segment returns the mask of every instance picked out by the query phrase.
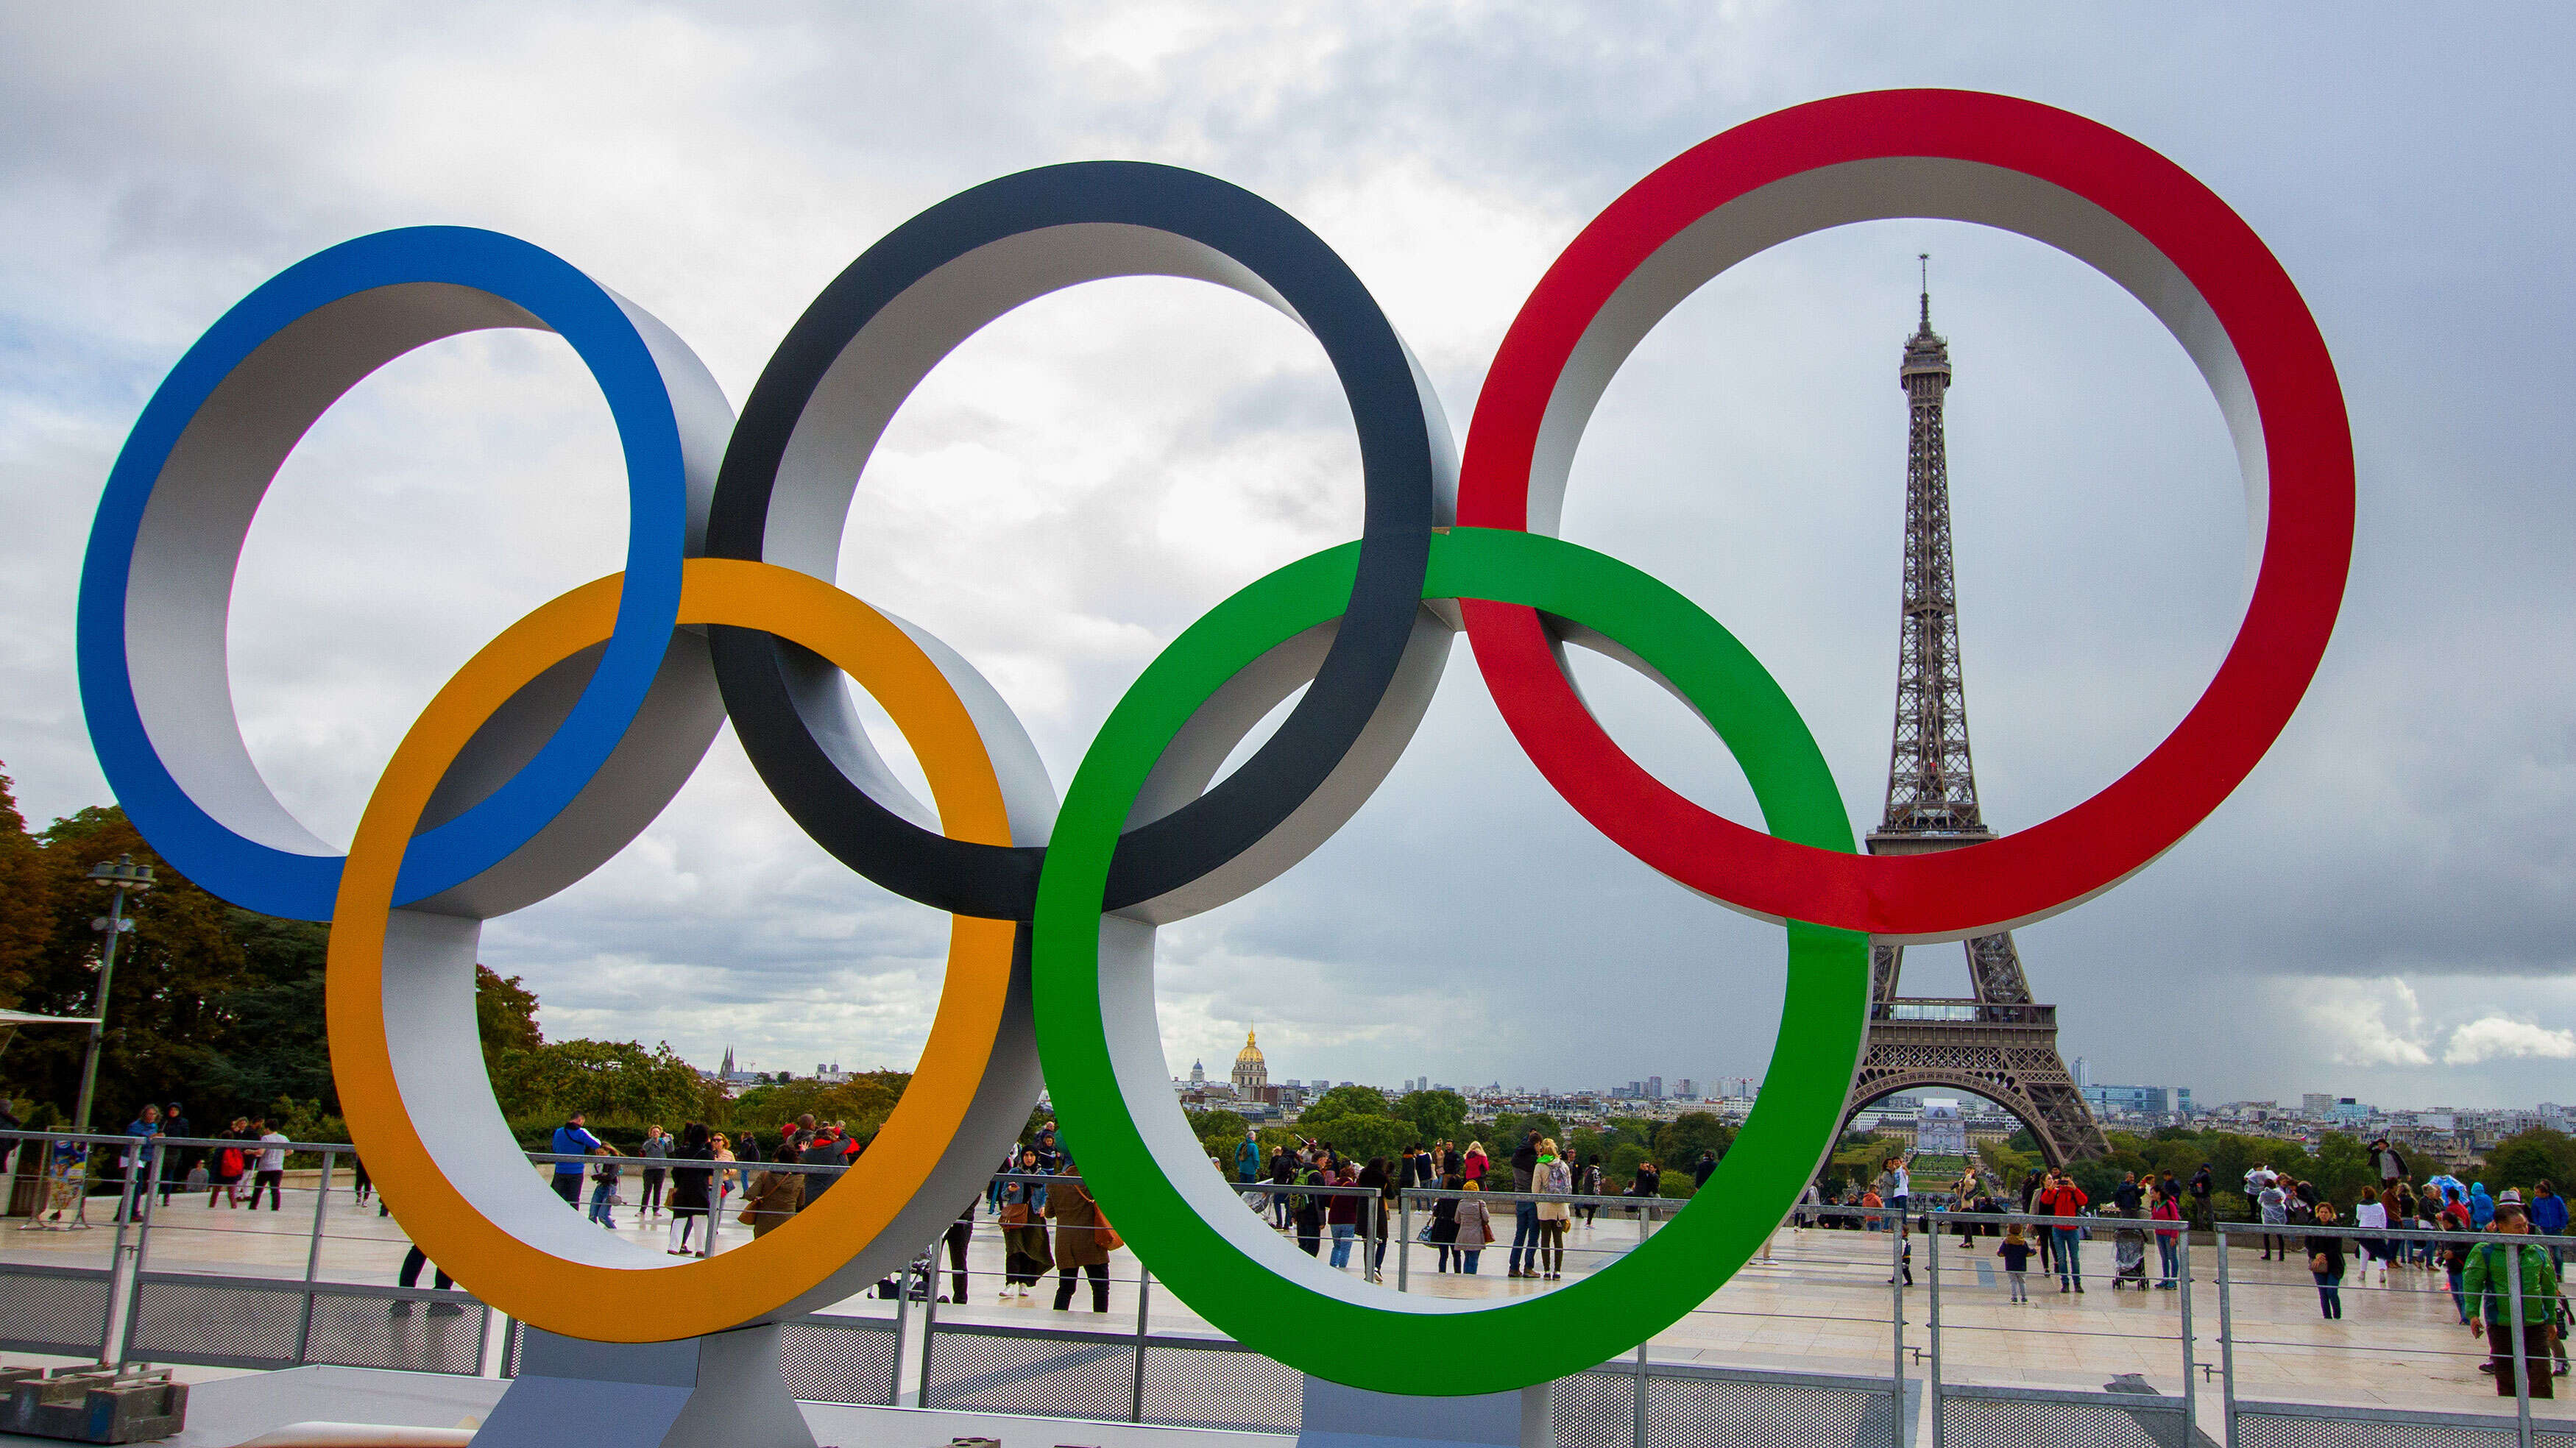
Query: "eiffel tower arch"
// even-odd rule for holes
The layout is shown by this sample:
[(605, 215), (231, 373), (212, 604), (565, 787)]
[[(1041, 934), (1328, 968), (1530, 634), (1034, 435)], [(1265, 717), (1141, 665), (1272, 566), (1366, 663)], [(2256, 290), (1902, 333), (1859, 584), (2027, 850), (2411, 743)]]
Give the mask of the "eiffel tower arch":
[[(1961, 847), (1992, 839), (1977, 800), (1965, 709), (1952, 552), (1943, 408), (1952, 373), (1945, 339), (1930, 330), (1927, 282), (1918, 330), (1905, 344), (1899, 377), (1910, 409), (1907, 511), (1899, 673), (1889, 785), (1883, 822), (1867, 839), (1872, 854), (1916, 854)], [(1989, 1099), (2025, 1123), (2051, 1166), (2108, 1148), (2057, 1047), (2056, 1006), (2034, 1002), (2014, 938), (2005, 931), (1965, 942), (1972, 997), (1907, 997), (1899, 990), (1905, 947), (1880, 945), (1873, 949), (1873, 991), (1865, 1051), (1846, 1107), (1845, 1122), (1878, 1099), (1919, 1087), (1948, 1087)]]

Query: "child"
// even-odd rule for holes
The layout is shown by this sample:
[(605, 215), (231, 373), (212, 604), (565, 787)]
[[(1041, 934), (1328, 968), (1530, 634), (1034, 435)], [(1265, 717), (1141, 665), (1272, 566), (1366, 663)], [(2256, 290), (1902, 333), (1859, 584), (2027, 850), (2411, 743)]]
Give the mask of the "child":
[(2034, 1249), (2024, 1236), (2024, 1227), (2020, 1224), (2008, 1225), (1997, 1255), (2004, 1259), (2011, 1296), (2010, 1301), (2024, 1303), (2028, 1302), (2025, 1277), (2028, 1263)]
[(615, 1226), (612, 1209), (622, 1171), (613, 1161), (615, 1154), (611, 1148), (603, 1145), (594, 1149), (594, 1155), (604, 1158), (597, 1167), (588, 1216), (591, 1221), (613, 1230)]

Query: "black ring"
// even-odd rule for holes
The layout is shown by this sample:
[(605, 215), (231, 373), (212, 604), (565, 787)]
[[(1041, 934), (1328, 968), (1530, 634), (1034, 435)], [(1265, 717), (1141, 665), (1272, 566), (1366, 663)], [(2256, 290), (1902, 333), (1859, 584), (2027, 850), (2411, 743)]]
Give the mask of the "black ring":
[[(818, 389), (865, 327), (933, 273), (983, 248), (1050, 227), (1101, 225), (1137, 228), (1200, 247), (1189, 265), (1155, 262), (1021, 283), (1026, 294), (969, 324), (937, 352), (1029, 297), (1098, 276), (1207, 273), (1249, 292), (1266, 286), (1321, 343), (1351, 406), (1363, 462), (1365, 525), (1351, 604), (1310, 689), (1259, 752), (1197, 800), (1120, 838), (1104, 904), (1113, 911), (1178, 890), (1253, 848), (1320, 789), (1367, 727), (1394, 679), (1414, 627), (1445, 468), (1437, 406), (1384, 313), (1342, 259), (1294, 217), (1250, 192), (1196, 172), (1137, 162), (1085, 162), (1026, 171), (972, 188), (917, 215), (861, 255), (819, 295), (773, 354), (747, 401), (724, 458), (707, 530), (710, 556), (763, 560), (782, 463)], [(896, 893), (945, 911), (988, 918), (1028, 919), (1044, 849), (958, 842), (915, 823), (868, 796), (828, 754), (806, 710), (824, 705), (815, 657), (757, 630), (711, 629), (715, 666), (727, 710), (757, 771), (798, 824), (846, 866)], [(837, 553), (839, 528), (801, 546)], [(870, 450), (884, 419), (862, 423)], [(1207, 251), (1233, 266), (1210, 268)]]

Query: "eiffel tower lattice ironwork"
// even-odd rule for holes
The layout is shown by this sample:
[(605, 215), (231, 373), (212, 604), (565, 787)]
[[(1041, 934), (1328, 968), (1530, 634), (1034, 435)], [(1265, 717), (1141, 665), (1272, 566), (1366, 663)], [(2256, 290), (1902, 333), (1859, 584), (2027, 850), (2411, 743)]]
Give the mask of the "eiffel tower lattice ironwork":
[[(1890, 777), (1883, 823), (1867, 837), (1873, 854), (1913, 854), (1966, 846), (1994, 837), (1982, 820), (1973, 777), (1960, 656), (1946, 463), (1944, 404), (1952, 373), (1945, 340), (1929, 327), (1928, 270), (1919, 328), (1906, 342), (1899, 376), (1910, 408), (1906, 533), (1900, 653)], [(2034, 1002), (2012, 934), (2001, 932), (1965, 942), (1973, 998), (1923, 998), (1898, 995), (1905, 946), (1876, 945), (1870, 1024), (1847, 1115), (1891, 1094), (1921, 1087), (1952, 1086), (1992, 1100), (2024, 1121), (2050, 1164), (2107, 1151), (2107, 1145), (2056, 1045), (2056, 1007)]]

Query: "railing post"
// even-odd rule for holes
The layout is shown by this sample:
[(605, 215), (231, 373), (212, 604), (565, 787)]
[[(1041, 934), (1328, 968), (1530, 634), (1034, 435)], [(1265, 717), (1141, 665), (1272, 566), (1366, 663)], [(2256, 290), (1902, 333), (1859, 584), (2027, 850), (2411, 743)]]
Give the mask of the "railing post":
[[(2197, 1434), (2196, 1399), (2192, 1377), (2195, 1359), (2194, 1322), (2192, 1298), (2193, 1285), (2188, 1221), (2178, 1233), (2180, 1316), (2184, 1425), (2184, 1442), (2193, 1442)], [(2214, 1209), (2211, 1222), (2215, 1228)]]
[(300, 1367), (305, 1360), (314, 1311), (314, 1284), (317, 1280), (329, 1197), (336, 1153), (326, 1149), (323, 1154), (308, 1248), (308, 1257), (303, 1280), (305, 1285), (300, 1307), (292, 1362)]
[(1633, 1399), (1633, 1448), (1647, 1448), (1648, 1437), (1649, 1377), (1649, 1338), (1636, 1347)]
[[(933, 1242), (922, 1279), (921, 1357), (915, 1406), (927, 1409), (932, 1366), (931, 1345), (935, 1332), (936, 1307), (938, 1296), (936, 1289), (939, 1241)], [(906, 1293), (910, 1292), (910, 1284), (907, 1280)]]
[[(2533, 1448), (2527, 1357), (2525, 1351), (2523, 1298), (2519, 1266), (2521, 1253), (2515, 1245), (2508, 1243), (2505, 1249), (2508, 1280), (2509, 1342), (2516, 1400), (2517, 1442), (2520, 1448)], [(2487, 1329), (2492, 1353), (2493, 1325)]]
[[(907, 1262), (897, 1276), (898, 1293), (893, 1361), (889, 1371), (888, 1406), (900, 1406), (900, 1383), (902, 1375), (902, 1358), (907, 1346), (911, 1287), (912, 1265)], [(923, 1345), (924, 1363), (928, 1362), (926, 1341)]]
[(1131, 1385), (1131, 1422), (1141, 1425), (1149, 1338), (1149, 1273), (1139, 1258), (1138, 1300), (1135, 1353)]
[(1906, 1381), (1903, 1298), (1905, 1269), (1904, 1252), (1906, 1241), (1905, 1223), (1902, 1215), (1890, 1216), (1892, 1328), (1892, 1414), (1896, 1427), (1895, 1438), (1899, 1448), (1904, 1448), (1909, 1438), (1904, 1391)]
[(1406, 1291), (1409, 1279), (1409, 1249), (1412, 1238), (1409, 1189), (1398, 1188), (1399, 1234), (1396, 1247), (1399, 1262), (1397, 1288), (1399, 1292)]
[(2216, 1277), (2220, 1312), (2220, 1337), (2223, 1423), (2227, 1448), (2235, 1448), (2237, 1441), (2237, 1397), (2234, 1353), (2230, 1267), (2231, 1255), (2224, 1226), (2215, 1226), (2218, 1265)]
[[(115, 1216), (116, 1237), (112, 1247), (108, 1312), (105, 1317), (99, 1356), (100, 1366), (119, 1367), (139, 1291), (139, 1278), (128, 1250), (137, 1162), (146, 1149), (137, 1138), (122, 1169), (119, 1203)], [(82, 1163), (81, 1202), (85, 1208), (87, 1170), (100, 1145), (92, 1141), (88, 1158)]]
[(1928, 1309), (1927, 1324), (1929, 1359), (1927, 1393), (1929, 1397), (1933, 1448), (1947, 1448), (1942, 1415), (1941, 1388), (1942, 1380), (1941, 1249), (1946, 1214), (1936, 1212), (1932, 1217), (1932, 1230), (1927, 1236)]

